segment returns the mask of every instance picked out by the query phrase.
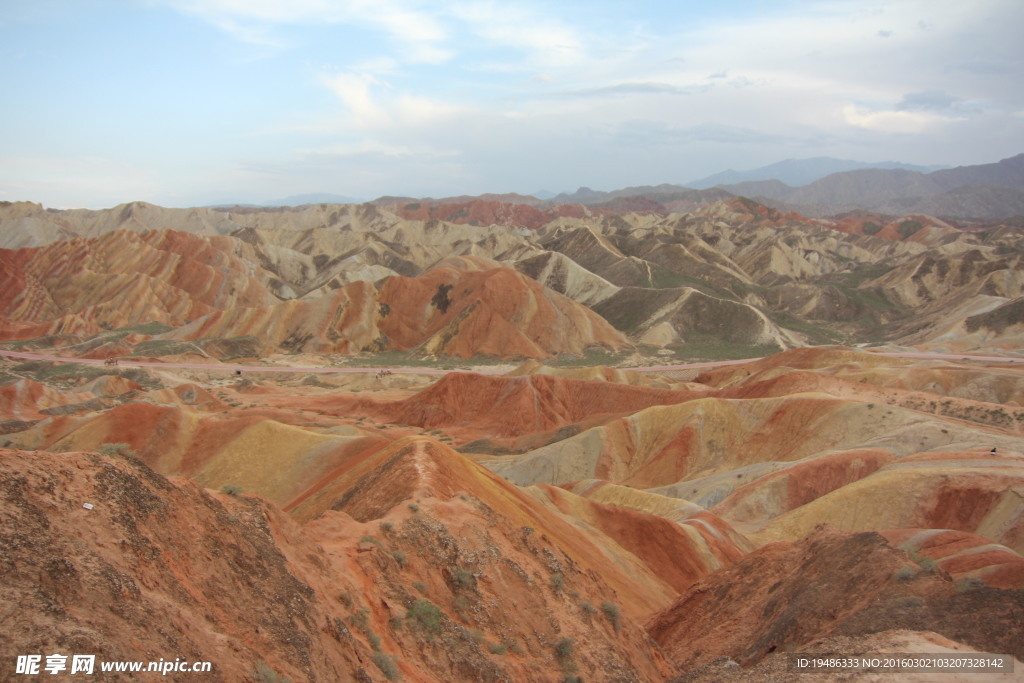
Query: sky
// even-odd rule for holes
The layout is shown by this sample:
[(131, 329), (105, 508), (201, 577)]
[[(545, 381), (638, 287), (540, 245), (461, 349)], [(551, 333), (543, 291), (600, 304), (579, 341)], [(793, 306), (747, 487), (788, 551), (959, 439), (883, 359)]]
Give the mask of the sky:
[(819, 157), (951, 166), (990, 163), (1024, 152), (1024, 3), (1019, 0), (624, 1), (610, 0), (3, 0), (0, 16), (0, 200), (38, 202), (53, 208), (103, 208), (138, 200), (178, 207), (230, 203), (263, 203), (304, 193), (332, 193), (364, 201), (386, 195), (418, 197), (573, 191), (582, 186), (600, 190), (661, 183), (684, 184), (727, 169), (748, 170), (786, 159)]

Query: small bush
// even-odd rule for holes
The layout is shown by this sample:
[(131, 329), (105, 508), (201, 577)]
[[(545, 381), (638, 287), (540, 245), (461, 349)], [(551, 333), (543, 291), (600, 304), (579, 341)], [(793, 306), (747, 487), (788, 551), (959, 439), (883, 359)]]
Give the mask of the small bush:
[(584, 601), (580, 603), (580, 607), (582, 611), (585, 615), (590, 616), (594, 615), (597, 611), (593, 604), (589, 601)]
[(554, 644), (555, 655), (565, 676), (562, 681), (576, 678), (572, 675), (576, 672), (578, 668), (573, 658), (574, 646), (574, 639), (563, 637)]
[(349, 622), (356, 626), (361, 631), (365, 633), (369, 630), (369, 610), (365, 609), (361, 609), (348, 617)]
[(119, 456), (131, 458), (137, 457), (136, 452), (130, 448), (130, 444), (124, 443), (103, 443), (96, 450), (104, 455), (113, 456)]
[(453, 607), (461, 618), (466, 619), (466, 613), (473, 607), (473, 602), (466, 594), (460, 594), (455, 596), (453, 603)]
[(392, 556), (396, 561), (398, 563), (399, 567), (404, 569), (406, 565), (406, 554), (402, 551), (393, 551)]
[(920, 597), (914, 596), (902, 596), (894, 600), (893, 605), (898, 608), (904, 609), (908, 609), (920, 607), (924, 605), (924, 601)]
[(908, 557), (918, 565), (923, 570), (927, 572), (935, 572), (938, 568), (938, 564), (934, 559), (920, 554), (909, 545), (905, 545), (900, 548), (907, 553)]
[(233, 496), (237, 496), (243, 492), (243, 488), (241, 486), (233, 484), (226, 484), (221, 487), (220, 492), (224, 494)]
[(604, 615), (617, 631), (619, 629), (620, 623), (621, 612), (618, 606), (610, 602), (603, 602), (601, 608)]
[(434, 635), (439, 634), (441, 630), (441, 613), (440, 609), (428, 600), (421, 599), (416, 601), (412, 607), (407, 611), (406, 620), (429, 634)]
[(252, 677), (255, 683), (291, 683), (291, 679), (281, 675), (275, 670), (263, 661), (259, 661), (256, 665), (253, 672)]
[(506, 643), (491, 643), (487, 646), (490, 653), (498, 655), (504, 655), (508, 649)]
[(896, 581), (901, 582), (906, 582), (911, 580), (916, 577), (918, 572), (913, 567), (905, 566), (897, 570), (894, 575)]
[(388, 521), (381, 523), (381, 529), (385, 532), (389, 532), (392, 530), (393, 526), (393, 522)]
[(912, 553), (911, 557), (921, 568), (923, 570), (927, 572), (935, 572), (938, 568), (938, 563), (933, 558)]
[(554, 648), (556, 657), (563, 665), (572, 660), (574, 649), (574, 640), (567, 637), (563, 637), (556, 642)]
[(375, 664), (389, 681), (396, 681), (401, 679), (400, 671), (397, 662), (397, 657), (377, 651), (372, 655), (372, 660)]
[(476, 579), (472, 572), (458, 566), (452, 573), (451, 580), (454, 587), (465, 589), (473, 589), (476, 585)]
[(418, 512), (419, 510), (419, 506), (415, 503), (410, 503), (409, 502), (408, 507), (412, 512)]
[(561, 592), (564, 588), (564, 576), (560, 573), (554, 573), (551, 577), (551, 585), (552, 589), (556, 592)]
[(425, 596), (427, 593), (427, 586), (421, 582), (414, 582), (412, 585), (413, 588)]
[(958, 592), (966, 592), (986, 587), (988, 584), (983, 580), (977, 577), (964, 577), (956, 581), (956, 588)]

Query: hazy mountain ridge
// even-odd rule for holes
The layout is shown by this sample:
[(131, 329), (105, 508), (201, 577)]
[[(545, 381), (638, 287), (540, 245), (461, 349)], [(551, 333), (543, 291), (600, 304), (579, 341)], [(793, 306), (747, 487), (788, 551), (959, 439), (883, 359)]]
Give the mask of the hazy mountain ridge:
[(920, 213), (959, 218), (996, 219), (1019, 215), (1024, 201), (1024, 153), (995, 163), (951, 168), (918, 166), (893, 162), (873, 164), (824, 158), (785, 161), (748, 172), (726, 172), (686, 186), (670, 184), (632, 187), (603, 192), (583, 186), (573, 193), (563, 192), (546, 201), (516, 194), (440, 199), (382, 198), (374, 203), (388, 206), (410, 218), (426, 216), (413, 214), (403, 207), (431, 207), (431, 215), (446, 220), (458, 220), (473, 202), (496, 202), (500, 204), (530, 206), (551, 216), (553, 211), (569, 215), (583, 215), (561, 207), (574, 206), (586, 207), (589, 213), (612, 211), (645, 211), (664, 214), (676, 211), (692, 211), (736, 195), (764, 200), (783, 211), (796, 211), (811, 216), (828, 216), (853, 210), (877, 211), (891, 214)]
[(809, 184), (831, 174), (861, 169), (902, 169), (927, 173), (945, 168), (944, 166), (922, 166), (891, 161), (872, 163), (826, 157), (816, 157), (801, 159), (789, 159), (762, 167), (745, 171), (729, 170), (686, 183), (688, 187), (701, 189), (752, 182), (775, 180), (790, 186), (795, 187)]
[(768, 181), (719, 186), (731, 192), (769, 199), (777, 207), (795, 209), (807, 215), (826, 216), (854, 210), (876, 211), (889, 214), (918, 213), (952, 217), (993, 219), (1019, 215), (1024, 205), (1024, 153), (996, 163), (939, 170), (929, 173), (903, 169), (863, 169), (831, 174), (801, 187), (793, 187)]

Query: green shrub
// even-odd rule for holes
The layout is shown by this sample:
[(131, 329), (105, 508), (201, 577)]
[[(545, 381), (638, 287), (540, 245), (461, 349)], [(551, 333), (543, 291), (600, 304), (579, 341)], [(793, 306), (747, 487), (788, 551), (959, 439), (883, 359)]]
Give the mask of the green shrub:
[(924, 605), (924, 601), (920, 597), (914, 596), (902, 596), (895, 599), (893, 603), (894, 606), (901, 609), (910, 609), (920, 607)]
[(440, 634), (441, 628), (441, 612), (439, 608), (429, 601), (424, 599), (420, 599), (415, 602), (411, 608), (407, 611), (406, 620), (415, 626), (432, 635)]
[(253, 681), (256, 683), (291, 683), (291, 679), (281, 675), (275, 670), (263, 661), (259, 661), (256, 665), (252, 674)]
[(361, 631), (365, 633), (369, 630), (369, 610), (365, 609), (359, 609), (356, 613), (349, 616), (347, 620)]
[(957, 580), (955, 585), (958, 592), (966, 592), (986, 587), (988, 584), (982, 579), (975, 577), (964, 577)]
[(563, 637), (554, 644), (555, 655), (563, 672), (567, 675), (562, 680), (570, 679), (570, 675), (577, 671), (577, 666), (573, 659), (574, 647), (574, 640), (567, 637)]
[(130, 448), (130, 444), (124, 443), (103, 443), (96, 450), (100, 453), (110, 456), (119, 456), (133, 458), (137, 457), (136, 452)]
[(400, 671), (397, 662), (397, 657), (377, 651), (372, 655), (372, 660), (375, 664), (389, 681), (396, 681), (401, 679)]
[(912, 580), (918, 573), (913, 567), (905, 566), (897, 570), (894, 575), (895, 580), (899, 582), (906, 582)]
[(457, 588), (468, 589), (473, 589), (476, 585), (476, 579), (472, 572), (460, 567), (456, 567), (451, 574), (451, 581), (453, 586)]
[(459, 594), (454, 597), (453, 604), (454, 608), (461, 618), (465, 618), (466, 617), (465, 613), (468, 612), (473, 605), (473, 601), (465, 594)]
[(555, 654), (556, 657), (563, 665), (572, 660), (574, 649), (574, 640), (567, 637), (563, 637), (556, 642), (554, 646)]
[(935, 572), (938, 568), (938, 563), (933, 558), (919, 555), (915, 553), (910, 556), (925, 572)]
[(603, 602), (601, 608), (604, 615), (617, 631), (620, 625), (621, 612), (618, 606), (610, 602)]
[(236, 496), (242, 493), (243, 489), (241, 486), (233, 484), (226, 484), (221, 487), (220, 492), (227, 495)]

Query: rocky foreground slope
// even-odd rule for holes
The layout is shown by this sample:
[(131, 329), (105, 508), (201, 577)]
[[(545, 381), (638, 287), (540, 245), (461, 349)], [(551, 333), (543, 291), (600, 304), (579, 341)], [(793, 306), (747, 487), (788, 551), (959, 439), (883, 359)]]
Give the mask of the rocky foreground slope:
[(182, 657), (215, 663), (214, 681), (286, 676), (294, 680), (669, 680), (693, 671), (692, 681), (746, 672), (786, 676), (785, 656), (801, 652), (998, 652), (1023, 657), (1024, 492), (1024, 374), (1015, 364), (895, 359), (849, 349), (801, 349), (680, 379), (665, 374), (525, 365), (506, 377), (454, 372), (444, 378), (222, 371), (214, 369), (133, 368), (0, 360), (0, 496), (0, 662), (11, 667), (19, 654), (93, 653), (109, 661)]

